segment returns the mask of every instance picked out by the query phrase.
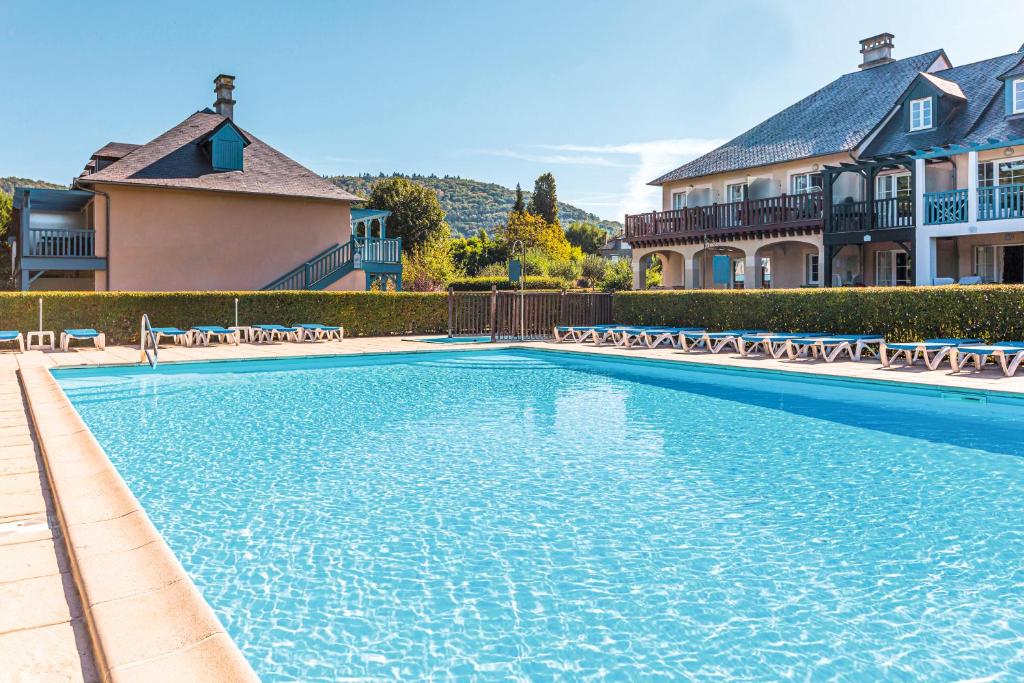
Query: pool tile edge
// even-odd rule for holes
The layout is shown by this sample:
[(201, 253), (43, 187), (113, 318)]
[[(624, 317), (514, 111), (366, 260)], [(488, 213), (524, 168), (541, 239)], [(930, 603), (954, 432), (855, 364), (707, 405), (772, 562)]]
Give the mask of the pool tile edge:
[[(189, 671), (189, 681), (258, 681), (258, 677), (224, 628), (73, 407), (46, 367), (21, 368), (21, 382), (49, 480), (57, 518), (62, 528), (73, 577), (81, 598), (98, 668), (103, 681), (153, 680), (153, 674)], [(97, 534), (88, 532), (99, 523), (106, 527), (104, 547), (97, 547)], [(156, 562), (161, 566), (158, 572), (140, 570)], [(82, 477), (83, 467), (94, 474)], [(101, 561), (121, 557), (124, 561)]]

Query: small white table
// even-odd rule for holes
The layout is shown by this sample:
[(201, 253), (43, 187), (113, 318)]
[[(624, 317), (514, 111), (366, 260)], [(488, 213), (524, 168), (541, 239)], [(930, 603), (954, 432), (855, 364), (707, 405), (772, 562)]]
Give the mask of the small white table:
[(55, 347), (55, 336), (53, 331), (44, 331), (38, 330), (28, 332), (27, 337), (27, 347), (29, 350), (37, 348), (47, 348), (52, 351)]
[(248, 343), (253, 341), (254, 331), (252, 327), (248, 326), (231, 326), (227, 329), (235, 330), (238, 332), (239, 338), (239, 342), (243, 342)]

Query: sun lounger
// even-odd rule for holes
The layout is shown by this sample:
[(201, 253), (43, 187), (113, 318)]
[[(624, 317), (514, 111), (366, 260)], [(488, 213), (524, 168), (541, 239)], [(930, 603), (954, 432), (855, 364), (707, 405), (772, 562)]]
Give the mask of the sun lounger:
[(25, 344), (23, 334), (18, 331), (0, 331), (0, 342), (15, 342), (18, 344), (20, 352), (25, 352)]
[(558, 326), (554, 327), (554, 337), (556, 342), (571, 342), (580, 343), (598, 333), (617, 326), (613, 325), (594, 325), (592, 326)]
[(252, 327), (256, 333), (258, 341), (270, 343), (276, 340), (286, 340), (300, 341), (300, 332), (299, 328), (293, 327), (286, 327), (275, 324), (271, 325), (253, 325)]
[(919, 342), (897, 343), (885, 343), (880, 346), (879, 355), (882, 366), (888, 368), (895, 361), (902, 356), (905, 360), (907, 366), (913, 365), (919, 357), (923, 359), (928, 370), (935, 370), (952, 350), (961, 345), (976, 345), (984, 343), (979, 339), (932, 338)]
[(760, 333), (756, 334), (743, 335), (738, 339), (737, 349), (741, 356), (745, 357), (750, 354), (758, 351), (764, 355), (778, 359), (787, 353), (788, 342), (793, 339), (831, 336), (820, 333)]
[(171, 338), (173, 342), (187, 346), (191, 346), (192, 340), (192, 332), (173, 327), (156, 327), (151, 328), (158, 346), (163, 337)]
[(815, 336), (804, 338), (790, 339), (787, 343), (786, 353), (789, 360), (794, 360), (799, 357), (805, 358), (809, 356), (816, 358), (820, 356), (824, 361), (830, 363), (835, 361), (845, 352), (851, 360), (859, 361), (864, 353), (876, 356), (876, 351), (871, 347), (884, 343), (884, 337), (873, 335), (833, 335), (831, 336)]
[(691, 332), (680, 332), (679, 337), (679, 347), (685, 352), (689, 352), (697, 348), (703, 348), (712, 353), (717, 354), (731, 346), (734, 350), (738, 351), (741, 337), (765, 333), (765, 330), (726, 330), (719, 332), (709, 332), (705, 331)]
[(650, 349), (654, 349), (667, 342), (674, 348), (679, 348), (679, 335), (683, 332), (704, 332), (704, 328), (697, 328), (651, 328), (643, 330), (637, 337), (638, 342)]
[(333, 340), (342, 341), (344, 332), (342, 326), (328, 326), (317, 323), (305, 323), (292, 325), (300, 331), (300, 341), (308, 339), (313, 341), (328, 340)]
[(852, 335), (835, 335), (835, 338), (850, 340), (852, 349), (852, 359), (856, 361), (860, 360), (864, 354), (874, 357), (878, 355), (880, 347), (885, 341), (884, 337), (880, 335), (870, 334), (856, 334)]
[(215, 338), (219, 341), (224, 341), (232, 343), (236, 345), (240, 344), (240, 334), (239, 330), (227, 328), (217, 325), (209, 326), (196, 326), (192, 328), (194, 342), (206, 346), (210, 345), (211, 338)]
[(976, 369), (980, 370), (989, 359), (998, 362), (1005, 376), (1013, 376), (1024, 359), (1024, 341), (1004, 341), (991, 345), (961, 345), (949, 350), (950, 361), (953, 372), (958, 372), (964, 367), (973, 361)]
[(70, 341), (92, 341), (96, 347), (101, 350), (105, 349), (105, 334), (90, 328), (79, 328), (77, 329), (67, 329), (62, 332), (60, 336), (60, 346), (63, 351), (68, 351), (70, 346)]

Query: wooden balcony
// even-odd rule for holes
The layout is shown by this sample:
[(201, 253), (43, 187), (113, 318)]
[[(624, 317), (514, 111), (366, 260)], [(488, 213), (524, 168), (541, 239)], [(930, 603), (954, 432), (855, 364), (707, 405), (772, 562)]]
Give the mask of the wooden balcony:
[(913, 228), (915, 224), (913, 197), (907, 196), (872, 200), (874, 201), (845, 201), (832, 207), (831, 220), (828, 229), (829, 233), (859, 232), (876, 230)]
[(823, 221), (822, 213), (823, 205), (821, 192), (804, 194), (784, 195), (767, 198), (633, 215), (626, 215), (625, 240), (635, 244), (681, 241), (689, 241), (706, 236), (720, 237), (729, 236), (743, 237), (755, 234), (790, 229), (821, 229)]

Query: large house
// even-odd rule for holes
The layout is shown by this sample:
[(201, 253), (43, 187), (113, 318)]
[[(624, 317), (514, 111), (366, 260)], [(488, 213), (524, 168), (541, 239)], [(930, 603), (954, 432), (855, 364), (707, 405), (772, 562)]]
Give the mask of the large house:
[(15, 189), (14, 271), (21, 290), (138, 290), (147, 291), (301, 289), (358, 290), (401, 287), (401, 240), (386, 238), (387, 212), (352, 209), (358, 199), (268, 145), (235, 123), (234, 77), (222, 74), (215, 79), (215, 108), (200, 110), (146, 144), (108, 143), (94, 153), (70, 190)]
[(883, 34), (861, 41), (863, 60), (857, 71), (845, 75), (718, 148), (654, 180), (663, 190), (662, 211), (626, 216), (625, 238), (633, 247), (634, 288), (643, 287), (645, 269), (654, 257), (661, 262), (664, 287), (775, 288), (815, 286), (941, 284), (957, 281), (1024, 282), (1024, 50), (954, 68), (942, 49), (899, 60), (892, 58), (893, 35)]

